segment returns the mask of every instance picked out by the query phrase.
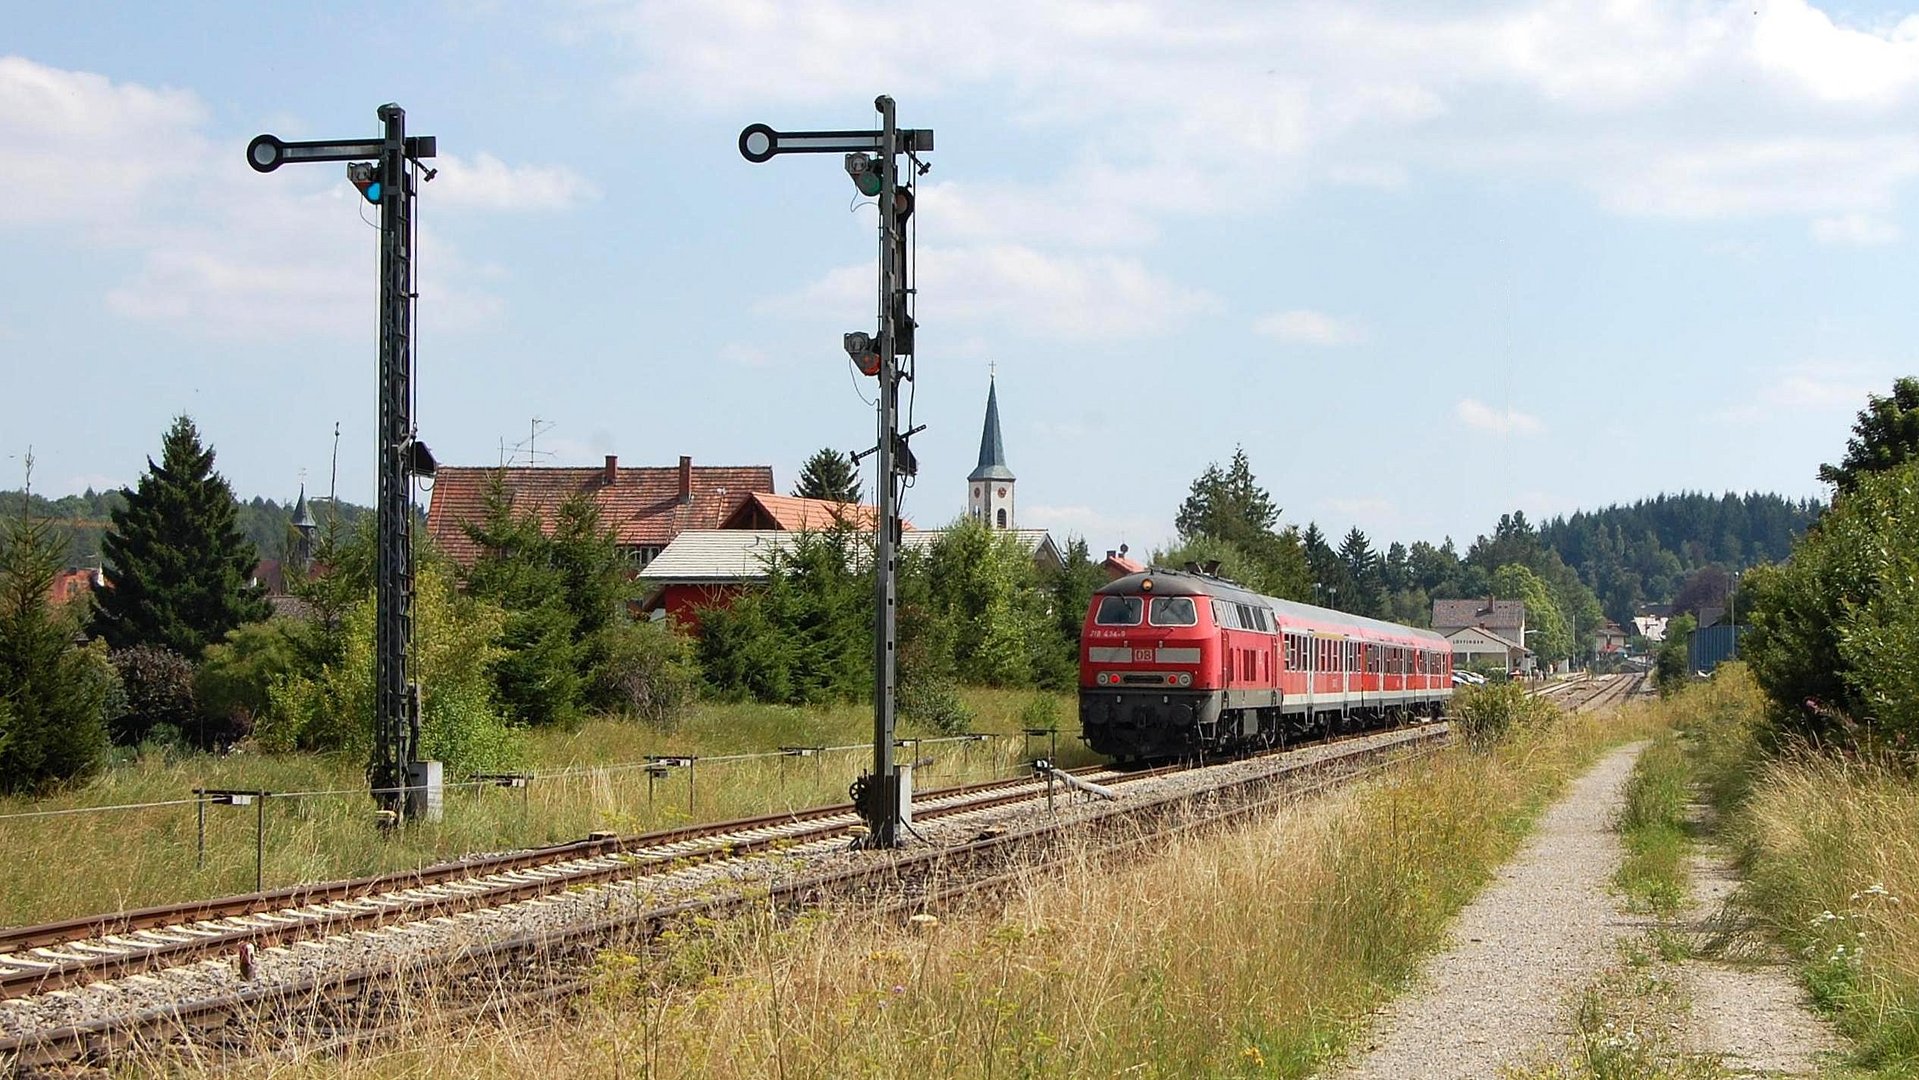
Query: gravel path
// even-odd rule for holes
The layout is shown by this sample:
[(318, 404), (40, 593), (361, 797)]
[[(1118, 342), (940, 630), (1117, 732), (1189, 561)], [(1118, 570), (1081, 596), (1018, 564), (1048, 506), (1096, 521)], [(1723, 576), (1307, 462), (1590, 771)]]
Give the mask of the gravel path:
[[(1768, 944), (1742, 949), (1732, 960), (1695, 958), (1681, 965), (1679, 976), (1692, 1003), (1688, 1041), (1691, 1051), (1716, 1057), (1721, 1065), (1739, 1075), (1810, 1076), (1818, 1074), (1821, 1058), (1841, 1048), (1832, 1028), (1813, 1014), (1806, 991), (1796, 979), (1777, 946)], [(1726, 923), (1725, 907), (1739, 880), (1727, 853), (1710, 847), (1695, 853), (1692, 868), (1695, 907), (1688, 914), (1698, 937), (1708, 936)]]
[(1519, 1063), (1570, 1034), (1564, 1004), (1570, 994), (1588, 983), (1614, 956), (1614, 943), (1644, 922), (1619, 913), (1608, 888), (1621, 853), (1612, 824), (1621, 803), (1623, 786), (1644, 743), (1616, 749), (1576, 782), (1562, 800), (1543, 815), (1532, 837), (1489, 887), (1457, 917), (1448, 949), (1428, 963), (1421, 985), (1388, 1008), (1358, 1059), (1332, 1073), (1339, 1080), (1443, 1080), (1497, 1076), (1502, 1065)]

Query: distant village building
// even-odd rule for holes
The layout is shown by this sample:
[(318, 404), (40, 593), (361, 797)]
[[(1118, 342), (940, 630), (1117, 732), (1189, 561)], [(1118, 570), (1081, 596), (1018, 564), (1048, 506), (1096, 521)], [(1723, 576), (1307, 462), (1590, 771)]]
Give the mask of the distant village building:
[[(638, 608), (651, 617), (669, 617), (682, 626), (697, 629), (700, 609), (730, 606), (741, 594), (764, 583), (769, 560), (791, 551), (799, 539), (795, 531), (720, 529), (683, 531), (638, 575), (644, 589)], [(1058, 571), (1063, 565), (1062, 554), (1046, 530), (1007, 530), (1032, 557), (1036, 568), (1044, 572)], [(938, 543), (945, 530), (915, 530), (901, 533), (901, 551), (926, 550)]]
[(989, 392), (977, 466), (969, 475), (968, 515), (994, 529), (1012, 530), (1017, 528), (1014, 499), (1015, 477), (1007, 465), (1000, 424), (996, 393), (996, 379), (989, 382)]
[(94, 589), (107, 587), (104, 575), (98, 568), (70, 567), (56, 574), (49, 590), (49, 600), (55, 607), (87, 597)]
[(1126, 545), (1122, 545), (1119, 549), (1107, 551), (1101, 566), (1109, 581), (1142, 572), (1146, 569), (1145, 565), (1128, 557)]
[(1518, 642), (1483, 627), (1462, 627), (1443, 634), (1452, 645), (1454, 666), (1460, 668), (1496, 667), (1502, 670), (1530, 670), (1532, 651)]
[[(747, 495), (717, 527), (727, 530), (821, 531), (842, 527), (871, 532), (875, 527), (878, 511), (876, 506), (755, 492)], [(902, 519), (901, 528), (905, 531), (914, 530), (912, 523)]]
[(439, 466), (427, 517), (428, 534), (458, 565), (469, 566), (482, 554), (464, 527), (482, 522), (489, 485), (498, 477), (518, 510), (536, 512), (549, 527), (560, 505), (574, 495), (585, 495), (599, 506), (602, 523), (613, 531), (617, 545), (643, 568), (684, 531), (717, 529), (751, 494), (775, 495), (771, 466), (695, 466), (689, 456), (680, 457), (678, 467), (620, 467), (616, 457), (608, 454), (601, 468)]
[(1633, 621), (1636, 632), (1649, 641), (1657, 643), (1664, 641), (1669, 619), (1663, 615), (1642, 615), (1634, 617)]
[(1611, 620), (1607, 620), (1595, 631), (1592, 642), (1592, 650), (1597, 657), (1619, 656), (1624, 654), (1629, 636), (1626, 631)]
[(1485, 599), (1438, 599), (1433, 601), (1432, 616), (1432, 630), (1446, 636), (1452, 631), (1469, 627), (1484, 628), (1507, 640), (1524, 644), (1526, 628), (1526, 615), (1524, 602), (1516, 600), (1499, 600), (1489, 597)]
[(314, 550), (314, 535), (318, 527), (306, 500), (302, 482), (292, 515), (291, 525), (296, 535), (292, 556), (292, 561), (296, 570), (303, 573), (308, 569)]

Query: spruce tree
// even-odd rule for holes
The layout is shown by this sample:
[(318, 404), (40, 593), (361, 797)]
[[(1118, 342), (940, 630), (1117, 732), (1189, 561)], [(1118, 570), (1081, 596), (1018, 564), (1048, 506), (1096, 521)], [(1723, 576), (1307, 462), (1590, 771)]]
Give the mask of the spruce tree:
[(236, 507), (229, 483), (213, 471), (214, 451), (204, 446), (190, 417), (178, 416), (164, 438), (162, 462), (149, 461), (137, 489), (122, 489), (125, 506), (112, 512), (112, 528), (102, 542), (109, 588), (103, 591), (91, 628), (115, 649), (140, 644), (160, 645), (197, 662), (206, 646), (222, 640), (228, 631), (271, 614), (261, 588), (249, 584), (259, 553), (238, 528)]
[(861, 497), (861, 484), (858, 472), (848, 456), (830, 447), (825, 447), (813, 454), (803, 465), (798, 482), (792, 494), (799, 497), (857, 504)]
[(50, 590), (61, 563), (65, 545), (45, 519), (33, 520), (23, 499), (20, 513), (0, 526), (0, 792), (26, 791), (87, 775), (99, 767), (107, 748), (105, 716), (113, 676), (99, 650), (74, 645), (73, 619), (50, 603)]

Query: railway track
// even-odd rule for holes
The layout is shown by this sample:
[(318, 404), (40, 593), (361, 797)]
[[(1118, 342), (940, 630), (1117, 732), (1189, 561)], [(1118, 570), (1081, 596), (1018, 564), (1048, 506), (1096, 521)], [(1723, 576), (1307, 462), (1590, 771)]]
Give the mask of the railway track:
[[(651, 873), (663, 877), (705, 861), (839, 843), (855, 819), (850, 805), (623, 839), (612, 838), (393, 875), (8, 931), (4, 939), (19, 948), (10, 957), (41, 957), (52, 966), (12, 965), (27, 993), (46, 995), (52, 983), (65, 986), (218, 957), (223, 969), (242, 944), (257, 949), (323, 936), (336, 937), (386, 927), (389, 934), (475, 906), (505, 904)], [(559, 992), (550, 973), (508, 994), (501, 987), (525, 981), (525, 972), (557, 961), (579, 967), (609, 940), (637, 935), (641, 940), (690, 915), (719, 915), (746, 905), (801, 906), (864, 888), (937, 897), (937, 889), (908, 886), (910, 879), (1008, 860), (1053, 833), (1057, 826), (1041, 826), (953, 845), (859, 858), (858, 865), (780, 881), (762, 890), (726, 889), (700, 899), (671, 901), (603, 919), (463, 945), (454, 957), (327, 971), (276, 985), (261, 985), (0, 1037), (0, 1063), (26, 1069), (113, 1058), (116, 1049), (205, 1039), (262, 1014), (296, 1017), (309, 1026), (324, 1016), (318, 1042), (347, 1037), (366, 1025), (348, 1015), (382, 1000), (396, 979), (432, 977), (443, 983), (452, 971), (485, 989), (485, 1002), (454, 1006), (454, 1010), (490, 1008), (520, 992), (549, 998)], [(1301, 760), (1190, 793), (1128, 801), (1086, 820), (1132, 823), (1132, 829), (1203, 798), (1216, 803), (1319, 766), (1337, 767), (1443, 739), (1444, 726), (1361, 737), (1289, 754)], [(915, 805), (916, 822), (938, 822), (1047, 796), (1043, 779), (1020, 779), (924, 793)], [(1124, 786), (1177, 768), (1130, 772), (1091, 767), (1074, 772), (1108, 786)], [(169, 911), (202, 916), (191, 936), (165, 920)], [(298, 1041), (316, 1042), (311, 1029)]]
[[(751, 855), (818, 840), (842, 838), (860, 819), (850, 803), (748, 819), (685, 827), (626, 838), (599, 837), (568, 844), (430, 866), (416, 871), (302, 886), (43, 924), (0, 931), (0, 998), (16, 998), (235, 953), (244, 944), (258, 949), (507, 904), (572, 889), (637, 877), (716, 858)], [(924, 792), (915, 801), (915, 817), (926, 820), (1028, 800), (1045, 791), (1045, 780), (1028, 776)], [(1099, 784), (1161, 775), (1166, 769), (1126, 772), (1095, 766), (1071, 771)]]

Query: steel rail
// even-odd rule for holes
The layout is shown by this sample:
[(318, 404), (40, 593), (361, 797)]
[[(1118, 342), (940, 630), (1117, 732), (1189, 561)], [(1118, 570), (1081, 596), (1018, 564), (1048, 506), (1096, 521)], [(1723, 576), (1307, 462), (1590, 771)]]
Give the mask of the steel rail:
[[(0, 957), (0, 998), (13, 998), (133, 974), (233, 951), (242, 944), (266, 947), (500, 906), (577, 887), (639, 877), (719, 857), (739, 857), (839, 836), (860, 820), (850, 804), (661, 831), (634, 837), (596, 839), (481, 860), (445, 864), (422, 871), (303, 887), (20, 929), (14, 939), (37, 942)], [(933, 818), (1042, 797), (1047, 782), (1040, 777), (1021, 777), (924, 792), (919, 817)], [(417, 895), (420, 889), (472, 885), (468, 890)], [(1117, 776), (1119, 783), (1161, 774), (1162, 769)], [(1078, 771), (1096, 776), (1111, 770), (1089, 765)]]
[[(1073, 821), (1005, 832), (953, 847), (900, 854), (868, 866), (818, 873), (776, 884), (750, 896), (741, 892), (674, 903), (627, 915), (608, 917), (563, 928), (519, 935), (459, 949), (456, 954), (383, 969), (326, 973), (290, 983), (173, 1004), (0, 1039), (0, 1064), (32, 1069), (107, 1058), (115, 1051), (219, 1030), (243, 1015), (278, 1009), (309, 1016), (315, 1007), (333, 1007), (368, 996), (377, 987), (402, 985), (408, 978), (445, 978), (452, 972), (498, 974), (522, 969), (528, 963), (574, 958), (588, 960), (608, 940), (648, 939), (690, 917), (728, 915), (746, 907), (801, 908), (878, 883), (898, 891), (913, 876), (1007, 859), (1061, 831), (1171, 813), (1229, 793), (1275, 786), (1290, 776), (1372, 756), (1404, 756), (1403, 751), (1429, 741), (1449, 739), (1449, 729), (1443, 725), (1410, 732), (1408, 738), (1386, 746), (1352, 747), (1333, 757), (1283, 764), (1279, 768), (1219, 785), (1113, 808)], [(559, 983), (526, 992), (528, 997), (551, 997), (564, 991)], [(476, 1012), (501, 1005), (497, 991)], [(565, 986), (590, 985), (590, 980), (575, 979)]]

